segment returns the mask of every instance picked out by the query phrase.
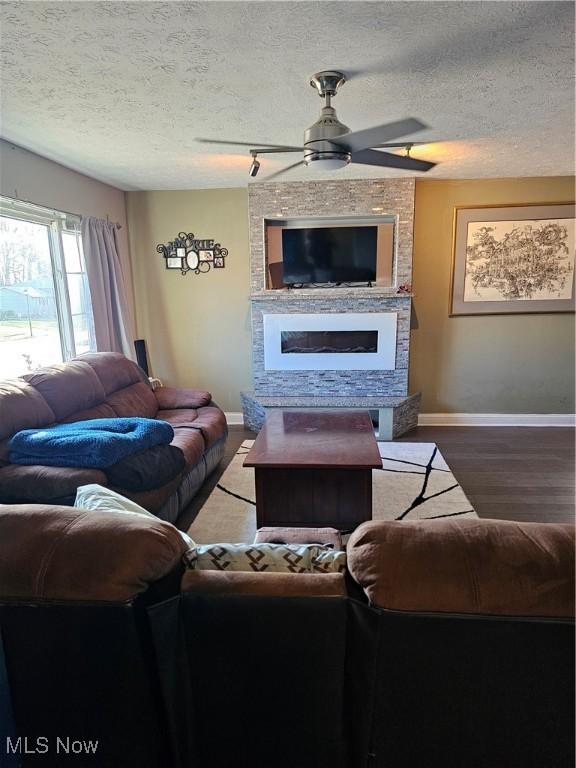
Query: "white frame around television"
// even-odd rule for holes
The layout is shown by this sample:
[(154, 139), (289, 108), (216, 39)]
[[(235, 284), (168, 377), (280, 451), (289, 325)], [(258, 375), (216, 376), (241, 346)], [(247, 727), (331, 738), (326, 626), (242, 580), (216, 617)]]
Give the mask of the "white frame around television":
[[(384, 224), (391, 224), (394, 228), (390, 287), (386, 285), (391, 291), (397, 286), (398, 234), (399, 216), (395, 213), (379, 213), (370, 215), (344, 216), (282, 217), (278, 215), (265, 215), (262, 220), (262, 233), (263, 243), (262, 260), (265, 277), (265, 289), (270, 291), (287, 290), (288, 286), (278, 286), (273, 288), (269, 284), (268, 269), (269, 271), (267, 229), (278, 227), (289, 229), (336, 227), (377, 226)], [(299, 288), (289, 287), (294, 291), (314, 289), (314, 284), (308, 283)], [(366, 287), (367, 282), (346, 283), (346, 287)], [(371, 285), (378, 285), (378, 278), (375, 279)]]
[[(277, 313), (263, 314), (264, 356), (264, 366), (266, 370), (396, 370), (397, 312), (379, 313), (364, 313)], [(378, 331), (377, 351), (368, 353), (281, 353), (281, 331), (347, 331), (345, 330)]]

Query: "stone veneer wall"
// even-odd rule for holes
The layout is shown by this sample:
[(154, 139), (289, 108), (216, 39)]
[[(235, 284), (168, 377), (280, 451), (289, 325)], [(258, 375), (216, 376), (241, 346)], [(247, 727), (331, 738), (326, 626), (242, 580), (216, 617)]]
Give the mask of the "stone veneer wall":
[[(354, 180), (278, 183), (264, 182), (249, 184), (252, 336), (254, 389), (255, 395), (388, 396), (405, 397), (408, 393), (408, 380), (411, 296), (396, 295), (396, 286), (411, 282), (415, 179), (392, 179), (388, 180)], [(265, 219), (324, 217), (362, 217), (392, 215), (396, 218), (395, 243), (395, 287), (267, 290), (266, 286)], [(396, 357), (396, 371), (265, 371), (264, 366), (263, 314), (278, 313), (393, 312), (398, 314)]]
[[(259, 395), (273, 395), (281, 393), (295, 395), (318, 395), (327, 396), (360, 395), (405, 396), (408, 391), (408, 374), (411, 301), (409, 297), (387, 298), (382, 297), (368, 298), (330, 298), (331, 289), (317, 291), (322, 294), (321, 298), (307, 296), (302, 298), (291, 298), (284, 301), (275, 299), (253, 299), (252, 304), (252, 335), (254, 392)], [(347, 370), (343, 371), (327, 370), (311, 370), (293, 371), (264, 370), (263, 314), (282, 313), (349, 313), (397, 312), (396, 370)]]
[(412, 274), (413, 221), (414, 213), (415, 179), (373, 180), (354, 180), (274, 183), (270, 182), (249, 184), (249, 221), (251, 268), (251, 294), (266, 290), (266, 262), (264, 228), (264, 219), (311, 217), (342, 217), (395, 215), (397, 219), (395, 236), (396, 286), (411, 282)]

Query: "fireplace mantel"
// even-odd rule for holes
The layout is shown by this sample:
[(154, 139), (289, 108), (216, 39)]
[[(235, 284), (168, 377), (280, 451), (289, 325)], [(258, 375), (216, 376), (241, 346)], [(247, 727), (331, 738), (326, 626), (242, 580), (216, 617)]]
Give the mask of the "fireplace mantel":
[(253, 293), (250, 296), (251, 301), (260, 301), (275, 300), (284, 301), (299, 300), (303, 297), (317, 298), (323, 294), (327, 297), (351, 299), (355, 297), (362, 298), (396, 298), (400, 300), (405, 300), (413, 298), (414, 294), (402, 292), (398, 293), (396, 289), (376, 287), (371, 288), (343, 287), (334, 287), (336, 288), (314, 289), (289, 289), (283, 290), (279, 289), (269, 290), (265, 290)]

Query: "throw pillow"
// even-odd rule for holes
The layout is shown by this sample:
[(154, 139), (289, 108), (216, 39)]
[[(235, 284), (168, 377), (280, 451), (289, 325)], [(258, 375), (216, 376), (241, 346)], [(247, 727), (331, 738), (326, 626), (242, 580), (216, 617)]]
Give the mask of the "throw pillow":
[(326, 547), (315, 545), (255, 544), (239, 544), (219, 543), (217, 544), (198, 545), (186, 554), (185, 561), (190, 568), (202, 570), (303, 573), (317, 573), (344, 572), (346, 565), (346, 552), (336, 551)]
[[(143, 515), (157, 519), (157, 517), (135, 502), (119, 494), (112, 490), (98, 484), (90, 484), (78, 487), (74, 506), (77, 508), (103, 512), (113, 512), (121, 514), (134, 514)], [(191, 550), (196, 546), (194, 541), (184, 532), (178, 531), (181, 536)]]

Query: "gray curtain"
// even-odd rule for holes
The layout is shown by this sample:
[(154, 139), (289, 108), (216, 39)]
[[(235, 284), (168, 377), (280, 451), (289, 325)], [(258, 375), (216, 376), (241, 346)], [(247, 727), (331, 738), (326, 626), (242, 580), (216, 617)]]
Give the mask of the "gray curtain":
[(81, 224), (82, 241), (93, 310), (97, 350), (120, 352), (130, 357), (134, 356), (131, 326), (128, 288), (120, 260), (117, 233), (118, 225), (92, 217), (84, 217)]

